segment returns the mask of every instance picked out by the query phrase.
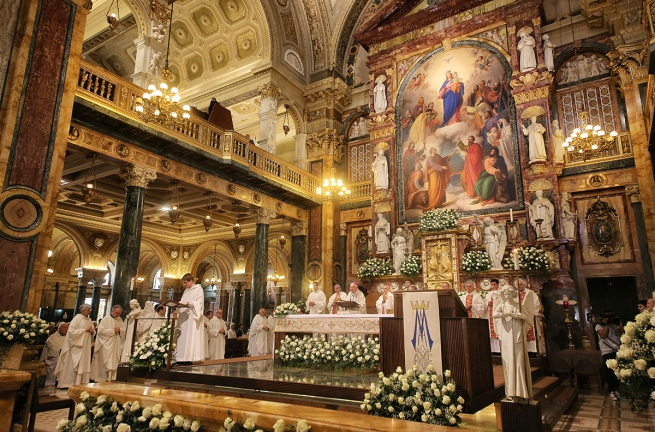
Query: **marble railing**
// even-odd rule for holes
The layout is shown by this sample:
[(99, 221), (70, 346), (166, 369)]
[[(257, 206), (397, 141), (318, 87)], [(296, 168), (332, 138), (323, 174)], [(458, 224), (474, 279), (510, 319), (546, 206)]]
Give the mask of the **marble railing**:
[[(223, 159), (232, 160), (249, 167), (251, 171), (267, 178), (287, 185), (301, 192), (315, 194), (321, 179), (281, 159), (250, 143), (246, 137), (234, 131), (226, 131), (191, 113), (191, 117), (183, 126), (167, 127), (154, 123), (148, 123), (149, 127), (156, 129), (190, 145), (206, 151), (208, 150)], [(83, 98), (137, 122), (145, 124), (136, 111), (135, 99), (143, 95), (144, 89), (82, 59), (77, 86), (76, 96)]]
[(351, 193), (348, 198), (342, 201), (347, 202), (369, 200), (371, 199), (371, 181), (365, 181), (363, 182), (353, 183), (347, 186), (351, 189)]

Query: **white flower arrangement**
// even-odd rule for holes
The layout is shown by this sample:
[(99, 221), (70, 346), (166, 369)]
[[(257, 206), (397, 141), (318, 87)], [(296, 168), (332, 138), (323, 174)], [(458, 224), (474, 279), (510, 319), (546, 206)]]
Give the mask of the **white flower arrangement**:
[(281, 366), (294, 367), (310, 367), (335, 370), (352, 369), (370, 370), (379, 367), (380, 346), (378, 337), (365, 340), (360, 337), (333, 336), (330, 341), (324, 335), (317, 337), (305, 336), (301, 338), (293, 336), (286, 336), (281, 342), (280, 348), (275, 351), (275, 359)]
[(457, 396), (455, 392), (456, 386), (454, 381), (450, 379), (450, 371), (446, 370), (443, 374), (443, 379), (440, 379), (433, 366), (429, 364), (427, 372), (421, 373), (416, 365), (404, 373), (400, 367), (391, 375), (387, 377), (380, 371), (380, 382), (371, 384), (370, 392), (365, 394), (365, 398), (360, 407), (363, 411), (371, 415), (446, 426), (458, 426), (461, 422), (459, 415), (463, 408), (464, 398)]
[(411, 255), (406, 259), (404, 260), (400, 266), (399, 270), (401, 275), (408, 277), (415, 277), (423, 273), (422, 263), (422, 259), (418, 256)]
[(619, 392), (621, 397), (629, 400), (633, 411), (644, 411), (648, 409), (649, 403), (655, 399), (655, 313), (646, 310), (636, 316), (634, 322), (628, 322), (624, 328), (625, 333), (621, 338), (622, 343), (616, 354), (616, 359), (606, 360), (607, 367), (613, 370), (619, 381)]
[(422, 214), (419, 221), (419, 231), (440, 231), (452, 229), (457, 226), (460, 215), (458, 211), (454, 209), (433, 209)]
[[(164, 367), (167, 358), (171, 333), (171, 323), (168, 322), (163, 324), (153, 333), (145, 338), (135, 345), (135, 350), (130, 356), (129, 363), (131, 369), (140, 368), (147, 368), (150, 372)], [(175, 362), (175, 351), (176, 343), (172, 344), (172, 354), (171, 362)], [(180, 329), (176, 329), (177, 334)], [(174, 336), (174, 341), (177, 339)]]
[[(533, 271), (550, 271), (550, 261), (546, 252), (540, 248), (532, 246), (518, 248), (519, 265), (519, 269)], [(514, 262), (511, 252), (510, 255), (503, 260), (503, 267), (512, 270), (514, 269)]]
[(281, 304), (275, 308), (274, 315), (276, 317), (284, 317), (288, 315), (298, 314), (298, 309), (295, 303), (286, 303), (282, 304)]
[(42, 339), (47, 336), (48, 323), (33, 314), (17, 310), (13, 312), (5, 311), (0, 314), (0, 344), (6, 345), (23, 344), (32, 344), (38, 339)]
[(161, 404), (157, 404), (151, 407), (141, 407), (139, 401), (127, 402), (121, 405), (106, 395), (101, 395), (96, 398), (83, 391), (80, 396), (82, 401), (76, 405), (75, 418), (71, 421), (64, 419), (58, 421), (56, 432), (132, 432), (152, 430), (176, 432), (189, 431), (195, 432), (199, 431), (202, 425), (200, 421), (188, 418), (163, 410)]
[[(490, 291), (480, 290), (478, 290), (473, 291), (477, 293), (484, 299), (486, 299), (486, 297), (489, 292)], [(466, 295), (469, 293), (466, 291), (458, 291), (457, 293), (458, 297), (460, 297), (464, 295)]]
[(486, 251), (479, 251), (473, 250), (465, 253), (462, 257), (461, 266), (461, 271), (474, 274), (482, 271), (486, 271), (491, 269), (491, 264), (489, 256)]
[[(232, 411), (228, 410), (227, 412), (228, 416), (224, 421), (222, 431), (223, 429), (227, 432), (249, 432), (247, 431), (263, 432), (262, 428), (255, 430), (257, 427), (254, 421), (249, 417), (241, 424), (236, 420), (233, 419)], [(278, 419), (273, 426), (273, 432), (308, 432), (312, 427), (303, 419), (298, 421), (296, 425), (286, 424), (283, 419)]]
[(378, 277), (392, 274), (392, 269), (390, 263), (387, 259), (381, 258), (369, 258), (359, 267), (358, 276), (361, 279), (371, 279), (375, 277)]

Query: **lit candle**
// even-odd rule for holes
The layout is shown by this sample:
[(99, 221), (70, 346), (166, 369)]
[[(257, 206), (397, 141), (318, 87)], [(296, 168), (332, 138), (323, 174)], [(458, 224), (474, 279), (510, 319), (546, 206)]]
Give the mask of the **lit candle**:
[(135, 282), (134, 278), (132, 278), (130, 284), (130, 291), (132, 291), (134, 287), (134, 282)]
[(518, 270), (520, 269), (519, 262), (519, 256), (518, 249), (514, 249), (513, 252), (514, 270)]
[(510, 221), (513, 222), (513, 211), (514, 210), (510, 209)]

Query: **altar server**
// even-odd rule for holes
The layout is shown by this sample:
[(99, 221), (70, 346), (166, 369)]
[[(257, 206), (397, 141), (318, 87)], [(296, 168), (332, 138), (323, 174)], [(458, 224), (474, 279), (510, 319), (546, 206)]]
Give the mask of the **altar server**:
[(88, 317), (91, 311), (91, 305), (84, 303), (79, 308), (79, 313), (74, 317), (69, 326), (68, 330), (55, 371), (55, 375), (58, 381), (58, 388), (67, 388), (73, 385), (85, 384), (89, 383), (91, 368), (91, 353), (93, 338), (95, 333), (93, 322)]
[(340, 284), (334, 284), (334, 293), (330, 298), (328, 302), (327, 309), (329, 314), (335, 314), (339, 312), (344, 310), (343, 308), (339, 307), (335, 304), (335, 301), (347, 301), (348, 295), (344, 292), (343, 292)]
[[(523, 279), (518, 279), (518, 288), (521, 305), (523, 306), (527, 300), (532, 302), (532, 306), (534, 311), (533, 315), (537, 316), (541, 307), (540, 301), (536, 293), (527, 287), (527, 282)], [(528, 352), (536, 354), (538, 352), (537, 347), (536, 336), (537, 336), (534, 325), (534, 319), (530, 322), (530, 326), (526, 333), (527, 346)], [(532, 295), (528, 295), (528, 293), (532, 293)], [(539, 337), (543, 337), (540, 333)]]
[(61, 321), (58, 326), (56, 331), (51, 335), (47, 339), (41, 355), (40, 360), (45, 362), (46, 366), (46, 377), (45, 386), (54, 386), (56, 382), (55, 371), (62, 347), (65, 340), (69, 324)]
[(249, 335), (249, 346), (250, 354), (252, 357), (265, 355), (269, 353), (268, 344), (268, 329), (269, 331), (268, 321), (266, 318), (266, 310), (262, 307), (254, 318), (251, 325)]
[(391, 291), (389, 283), (384, 283), (384, 291), (382, 295), (378, 298), (376, 302), (376, 306), (378, 314), (393, 314), (394, 304), (394, 297)]
[(311, 284), (313, 291), (310, 293), (306, 302), (306, 308), (307, 312), (311, 315), (320, 314), (324, 314), (326, 305), (326, 297), (322, 290), (320, 290), (319, 285), (316, 283)]
[(348, 300), (358, 303), (358, 308), (349, 310), (351, 314), (366, 314), (366, 300), (364, 294), (359, 290), (356, 282), (352, 282), (350, 285), (350, 291), (348, 295)]
[(210, 320), (208, 326), (208, 336), (209, 340), (208, 345), (208, 353), (207, 358), (210, 360), (215, 360), (224, 359), (225, 353), (225, 339), (227, 328), (226, 323), (222, 317), (222, 309), (217, 309), (214, 316)]
[(122, 313), (122, 306), (118, 305), (114, 305), (109, 316), (105, 317), (98, 326), (93, 359), (91, 367), (91, 378), (96, 382), (101, 382), (112, 381), (116, 379), (117, 368), (120, 363), (122, 348), (121, 336), (125, 333), (125, 324), (120, 316)]
[(182, 277), (182, 283), (185, 289), (182, 297), (179, 303), (185, 307), (178, 308), (178, 318), (177, 325), (180, 330), (180, 335), (177, 342), (176, 353), (177, 362), (186, 362), (201, 361), (205, 359), (206, 343), (204, 321), (204, 291), (200, 284), (194, 284), (195, 277), (192, 274), (188, 273)]
[(475, 292), (475, 287), (473, 281), (468, 280), (465, 284), (465, 288), (467, 293), (460, 296), (460, 298), (466, 309), (468, 313), (468, 318), (484, 318), (485, 308), (485, 303), (479, 293)]

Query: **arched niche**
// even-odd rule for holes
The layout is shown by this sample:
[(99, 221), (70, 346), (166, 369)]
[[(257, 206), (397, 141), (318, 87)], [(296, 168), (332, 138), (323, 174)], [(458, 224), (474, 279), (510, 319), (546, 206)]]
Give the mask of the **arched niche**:
[[(189, 268), (191, 273), (198, 278), (198, 282), (205, 286), (205, 279), (211, 278), (211, 270), (215, 265), (218, 273), (216, 277), (221, 279), (221, 283), (229, 280), (229, 276), (233, 273), (236, 265), (234, 256), (232, 251), (227, 243), (220, 241), (218, 242), (207, 242), (199, 246), (189, 258)], [(216, 252), (214, 253), (214, 245), (216, 245)], [(208, 271), (210, 274), (206, 276)]]

